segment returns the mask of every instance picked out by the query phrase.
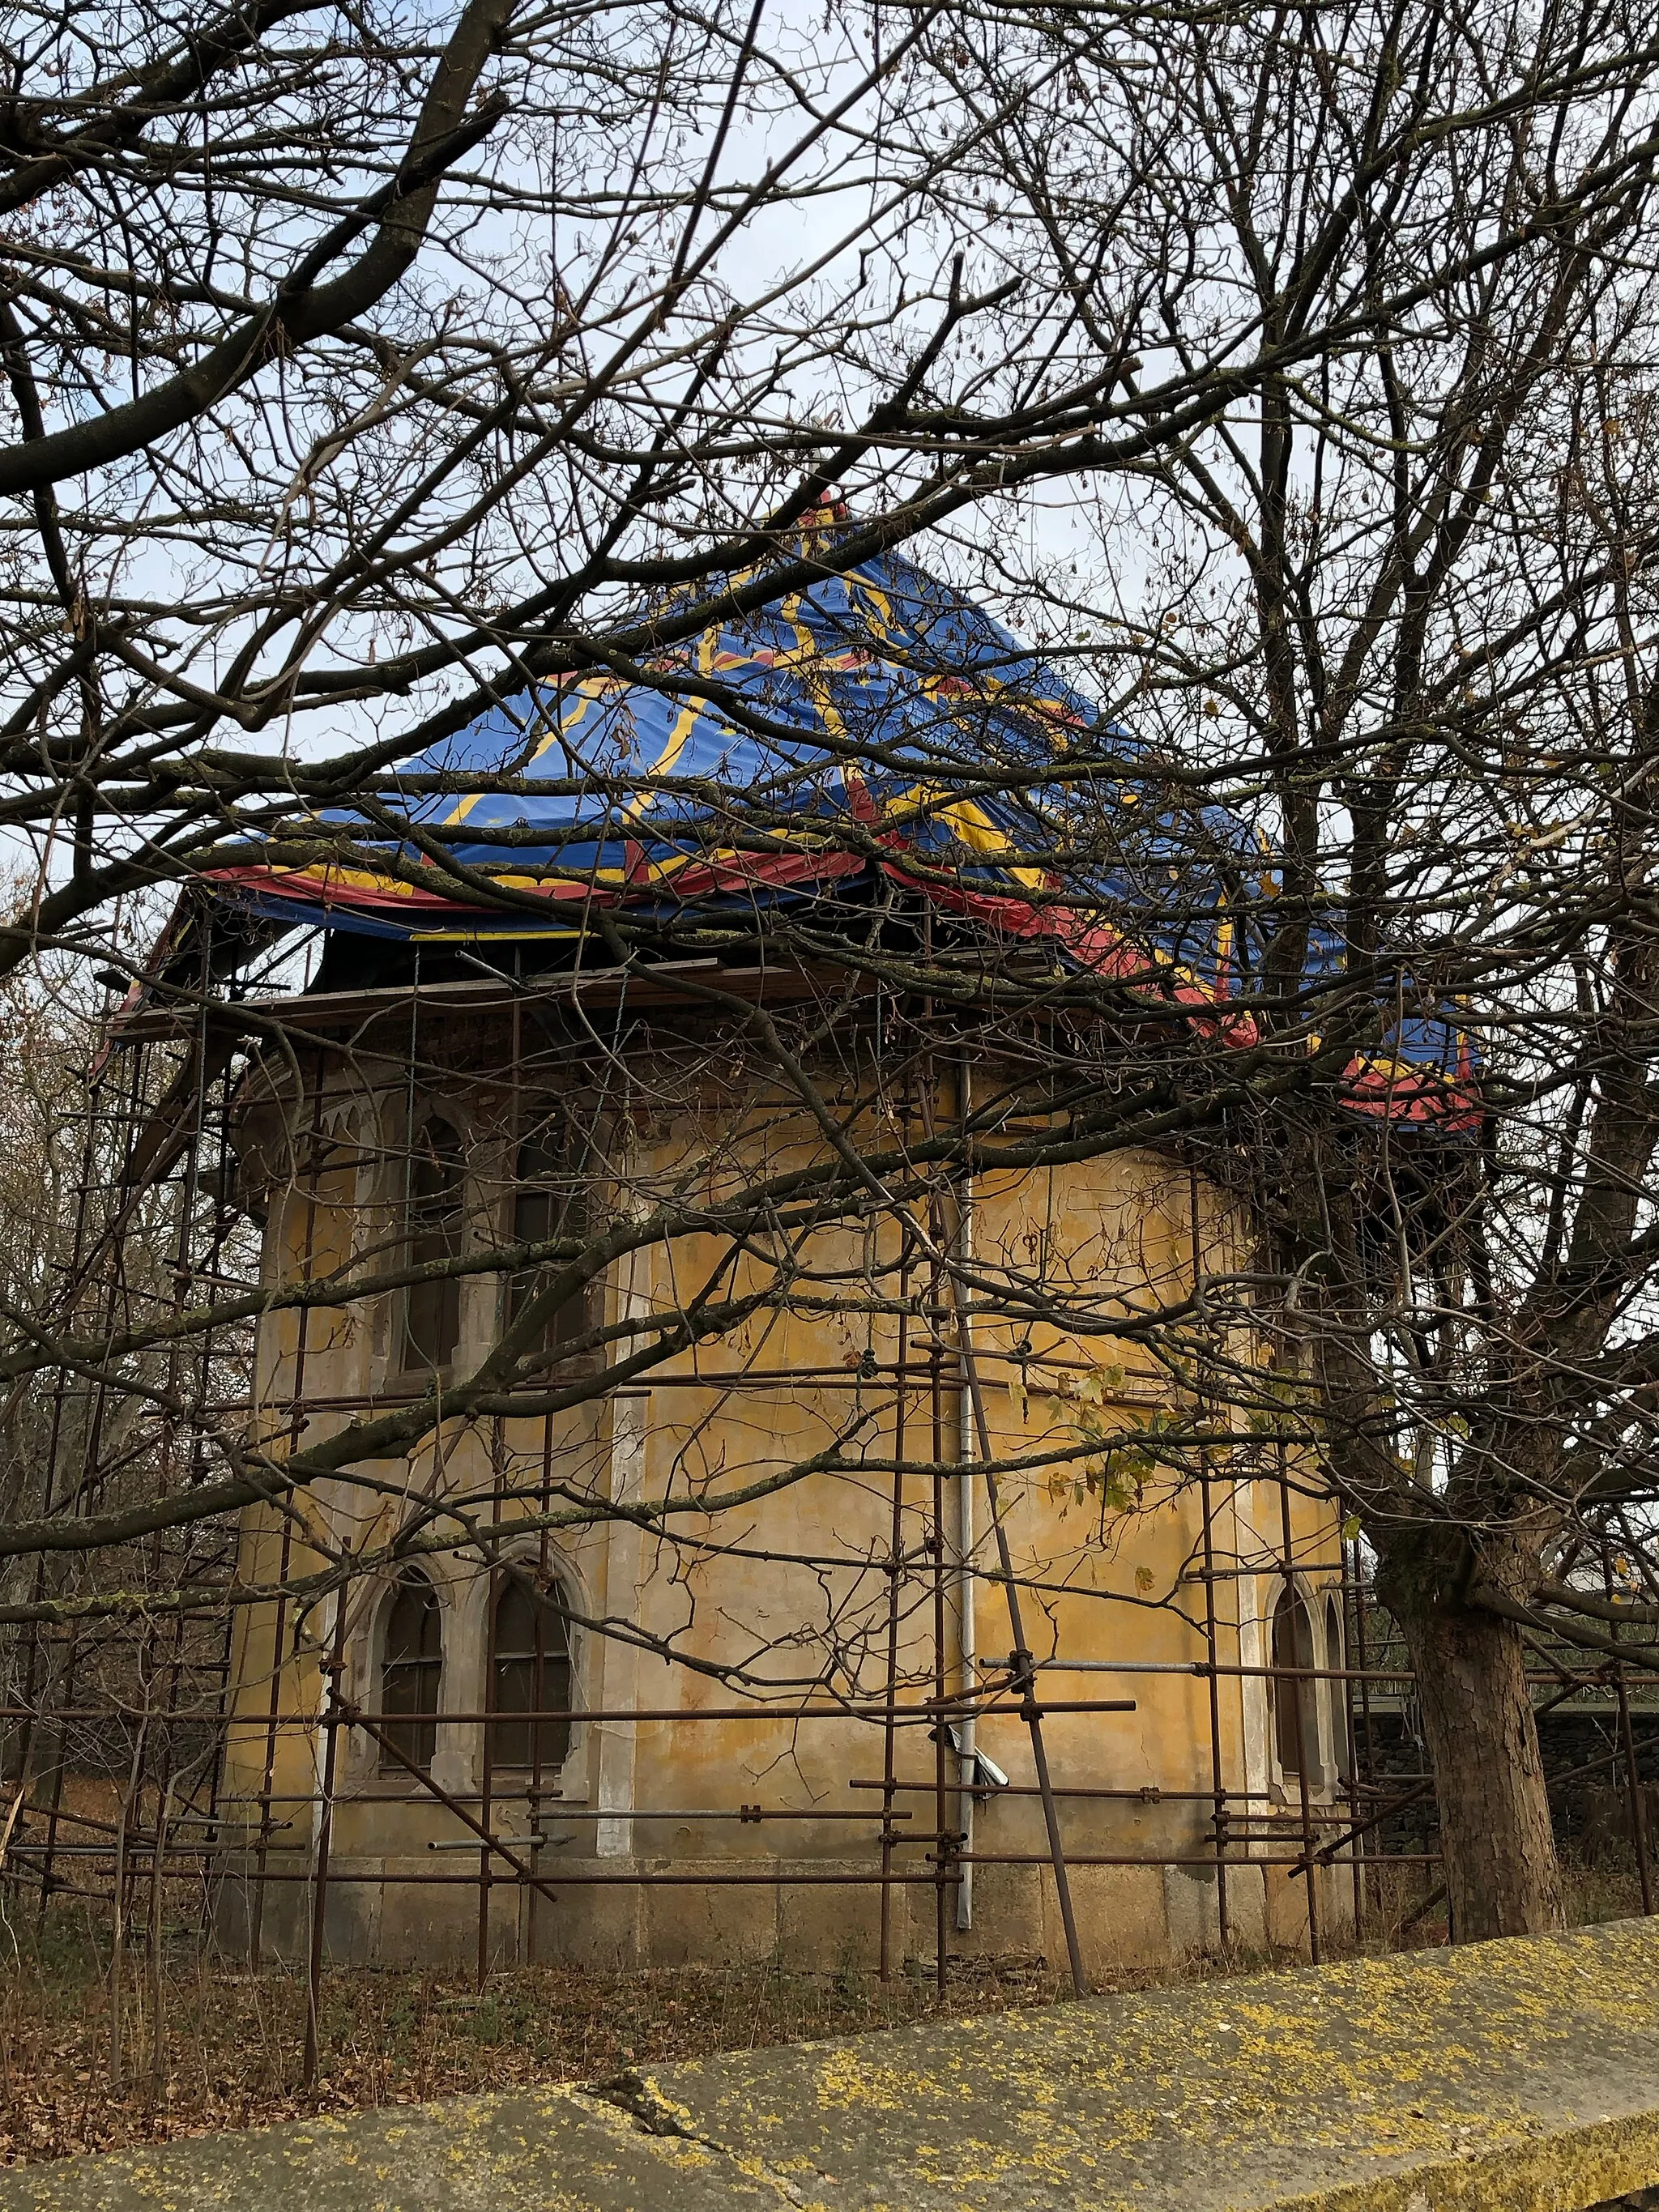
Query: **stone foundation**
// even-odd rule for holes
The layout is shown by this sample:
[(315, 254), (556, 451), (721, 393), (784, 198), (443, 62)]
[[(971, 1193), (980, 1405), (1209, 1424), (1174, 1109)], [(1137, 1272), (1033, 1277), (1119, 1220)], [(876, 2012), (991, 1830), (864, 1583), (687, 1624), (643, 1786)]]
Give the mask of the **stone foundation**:
[[(562, 1859), (545, 1894), (523, 1887), (510, 1875), (490, 1885), (487, 1961), (495, 1968), (540, 1962), (601, 1969), (750, 1963), (773, 1958), (798, 1971), (871, 1970), (879, 1959), (881, 1890), (869, 1859), (777, 1858), (741, 1874), (732, 1858)], [(335, 1859), (325, 1898), (325, 1957), (331, 1966), (464, 1971), (477, 1961), (479, 1893), (471, 1852)], [(1212, 1869), (1187, 1866), (1079, 1867), (1070, 1869), (1070, 1888), (1086, 1967), (1097, 1977), (1220, 1948), (1218, 1884)], [(970, 1929), (957, 1927), (955, 1889), (945, 1897), (947, 1950), (967, 1958), (1027, 1954), (1063, 1963), (1066, 1948), (1052, 1872), (1044, 1865), (975, 1867)], [(1306, 1945), (1305, 1886), (1282, 1870), (1232, 1864), (1226, 1872), (1231, 1940), (1244, 1950)], [(937, 1960), (939, 1895), (932, 1881), (908, 1881), (890, 1887), (890, 1960)], [(304, 1880), (269, 1882), (260, 1926), (262, 1954), (298, 1963), (309, 1944), (310, 1889)], [(251, 1939), (250, 1873), (233, 1861), (220, 1869), (214, 1920), (218, 1945), (228, 1955), (246, 1956)], [(1352, 1888), (1346, 1869), (1327, 1869), (1318, 1877), (1322, 1926), (1340, 1932), (1352, 1925)]]

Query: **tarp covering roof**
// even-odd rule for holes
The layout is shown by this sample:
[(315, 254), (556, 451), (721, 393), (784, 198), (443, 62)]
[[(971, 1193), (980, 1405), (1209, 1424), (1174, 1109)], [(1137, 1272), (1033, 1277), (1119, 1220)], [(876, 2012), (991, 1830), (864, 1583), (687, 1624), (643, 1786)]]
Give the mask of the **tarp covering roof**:
[[(739, 612), (750, 576), (728, 580), (732, 608), (695, 637), (620, 671), (608, 668), (518, 694), (386, 777), (375, 805), (323, 817), (350, 838), (349, 860), (283, 867), (253, 854), (213, 880), (268, 917), (431, 945), (585, 935), (605, 908), (679, 923), (815, 902), (844, 911), (894, 885), (970, 929), (1049, 950), (1059, 965), (1094, 973), (1241, 1046), (1255, 1041), (1255, 1027), (1239, 1003), (1253, 958), (1249, 921), (1271, 887), (1271, 860), (1237, 817), (1188, 793), (1155, 755), (962, 592), (893, 552)], [(1444, 1020), (1406, 1017), (1385, 1059), (1352, 1070), (1353, 1104), (1442, 1126), (1469, 1075), (1465, 1044)], [(404, 775), (454, 779), (442, 797), (411, 793)], [(465, 789), (467, 777), (514, 780), (509, 790)]]

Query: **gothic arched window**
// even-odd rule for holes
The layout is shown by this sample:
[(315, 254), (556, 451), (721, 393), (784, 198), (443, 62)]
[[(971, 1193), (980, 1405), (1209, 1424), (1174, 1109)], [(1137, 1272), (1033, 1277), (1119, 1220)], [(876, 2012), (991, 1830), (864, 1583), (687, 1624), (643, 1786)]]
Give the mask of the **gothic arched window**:
[[(520, 1141), (516, 1152), (512, 1233), (514, 1243), (543, 1244), (581, 1234), (587, 1213), (570, 1134), (551, 1118)], [(523, 1348), (526, 1353), (557, 1353), (591, 1326), (592, 1297), (589, 1286), (583, 1286), (547, 1314), (534, 1341)], [(532, 1300), (545, 1288), (556, 1271), (549, 1265), (519, 1268), (507, 1279), (507, 1325), (517, 1323)]]
[(544, 1717), (569, 1713), (573, 1686), (568, 1618), (557, 1592), (543, 1594), (523, 1571), (507, 1570), (499, 1584), (493, 1602), (489, 1692), (489, 1755), (492, 1768), (546, 1773), (559, 1766), (568, 1753), (571, 1735), (569, 1718)]
[[(421, 1267), (454, 1257), (461, 1249), (464, 1199), (464, 1153), (460, 1135), (447, 1120), (434, 1115), (415, 1131), (409, 1175), (406, 1244), (409, 1264)], [(459, 1279), (451, 1274), (409, 1285), (404, 1296), (402, 1368), (404, 1372), (445, 1368), (453, 1358), (459, 1337)]]
[[(1306, 1773), (1310, 1783), (1316, 1782), (1319, 1769), (1314, 1682), (1305, 1674), (1269, 1678), (1269, 1694), (1275, 1747), (1281, 1772), (1287, 1778)], [(1298, 1593), (1287, 1589), (1281, 1593), (1273, 1615), (1271, 1663), (1274, 1668), (1311, 1670), (1315, 1665), (1312, 1625), (1306, 1605)]]
[[(1352, 1779), (1353, 1770), (1350, 1686), (1346, 1679), (1332, 1679), (1328, 1684), (1331, 1723), (1331, 1744), (1338, 1776), (1342, 1779)], [(1339, 1675), (1346, 1668), (1343, 1609), (1340, 1597), (1334, 1592), (1327, 1601), (1327, 1666)]]
[(380, 1764), (383, 1771), (406, 1771), (392, 1747), (422, 1771), (430, 1768), (435, 1752), (442, 1659), (442, 1632), (440, 1601), (432, 1583), (418, 1569), (404, 1571), (386, 1610), (382, 1642), (380, 1698), (384, 1737)]

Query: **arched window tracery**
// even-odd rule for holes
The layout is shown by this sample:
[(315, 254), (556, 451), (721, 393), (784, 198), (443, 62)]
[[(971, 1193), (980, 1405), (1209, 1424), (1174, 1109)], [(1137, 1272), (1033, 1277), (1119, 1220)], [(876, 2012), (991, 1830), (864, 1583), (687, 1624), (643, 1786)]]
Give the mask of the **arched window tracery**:
[(492, 1603), (487, 1751), (492, 1770), (546, 1774), (560, 1766), (568, 1754), (573, 1726), (568, 1716), (573, 1705), (574, 1685), (568, 1614), (557, 1586), (543, 1592), (524, 1570), (509, 1568), (501, 1577)]
[[(459, 1133), (445, 1117), (434, 1114), (420, 1126), (412, 1136), (406, 1216), (406, 1249), (410, 1266), (427, 1266), (455, 1257), (461, 1250), (464, 1213), (465, 1151)], [(446, 1368), (452, 1361), (459, 1339), (460, 1279), (448, 1274), (410, 1285), (404, 1294), (401, 1367), (407, 1373)]]
[[(1305, 1773), (1310, 1784), (1317, 1784), (1319, 1770), (1315, 1684), (1308, 1673), (1276, 1674), (1268, 1680), (1274, 1747), (1281, 1774), (1291, 1781)], [(1305, 1601), (1297, 1590), (1282, 1589), (1273, 1612), (1271, 1665), (1276, 1669), (1310, 1670), (1316, 1666), (1312, 1623)]]
[[(512, 1238), (514, 1244), (544, 1244), (583, 1233), (589, 1212), (574, 1134), (562, 1116), (548, 1116), (519, 1141), (514, 1158)], [(545, 1315), (534, 1342), (525, 1347), (526, 1352), (557, 1355), (591, 1327), (594, 1297), (590, 1286), (583, 1285)], [(507, 1279), (506, 1325), (514, 1327), (553, 1279), (557, 1270), (549, 1263), (516, 1269)]]
[(404, 1759), (423, 1771), (429, 1771), (435, 1753), (443, 1658), (441, 1608), (436, 1590), (428, 1577), (415, 1567), (404, 1570), (386, 1608), (381, 1644), (380, 1697), (382, 1741), (379, 1763), (383, 1772), (405, 1772)]
[(1343, 1607), (1339, 1595), (1332, 1592), (1327, 1602), (1327, 1665), (1334, 1675), (1327, 1685), (1329, 1699), (1332, 1751), (1339, 1781), (1351, 1781), (1354, 1771), (1351, 1713), (1350, 1686), (1346, 1679), (1337, 1679), (1346, 1667)]

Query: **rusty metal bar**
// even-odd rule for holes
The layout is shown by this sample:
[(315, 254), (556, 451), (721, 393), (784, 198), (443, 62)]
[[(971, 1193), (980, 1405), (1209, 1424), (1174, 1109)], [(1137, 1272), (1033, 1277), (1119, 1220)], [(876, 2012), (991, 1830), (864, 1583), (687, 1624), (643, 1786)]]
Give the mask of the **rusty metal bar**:
[[(1304, 1872), (1310, 1958), (1315, 1966), (1322, 1962), (1316, 1893), (1316, 1871), (1312, 1859), (1313, 1837), (1308, 1768), (1307, 1717), (1304, 1686), (1297, 1669), (1291, 1688), (1296, 1702), (1298, 1792), (1307, 1863)], [(1285, 1468), (1285, 1449), (1282, 1443), (1278, 1448), (1279, 1487), (1284, 1551), (1283, 1573), (1293, 1634), (1298, 1607), (1308, 1620), (1310, 1644), (1313, 1632), (1312, 1618), (1296, 1588), (1290, 1493)], [(1314, 1740), (1317, 1743), (1316, 1706)]]
[[(944, 1513), (944, 1478), (941, 1470), (944, 1444), (942, 1301), (939, 1272), (936, 1262), (930, 1278), (928, 1306), (932, 1338), (929, 1357), (933, 1455), (931, 1550), (933, 1558), (932, 1596), (934, 1703), (940, 1711), (933, 1732), (937, 1843), (936, 1849), (936, 1981), (941, 1996), (947, 1988), (949, 1939), (947, 1873), (951, 1849), (947, 1839), (947, 1726), (941, 1715), (946, 1696), (945, 1614), (946, 1548)], [(936, 1200), (931, 1206), (935, 1242), (942, 1241), (943, 1225)], [(929, 1055), (927, 1079), (931, 1083), (933, 1062)]]
[(1062, 1839), (1041, 1724), (1042, 1712), (1035, 1695), (1035, 1670), (1024, 1632), (1018, 1589), (996, 1480), (990, 1464), (993, 1456), (979, 1375), (958, 1287), (952, 1278), (951, 1287), (965, 1371), (983, 1465), (981, 1468), (1007, 1604), (1013, 1648), (1011, 1656), (1015, 1685), (1020, 1691), (1022, 1713), (1030, 1733), (1074, 1990), (1079, 1997), (1089, 1993), (1074, 1915)]
[(337, 1593), (331, 1656), (319, 1665), (325, 1680), (325, 1747), (320, 1802), (318, 1808), (307, 1954), (307, 2007), (302, 2078), (307, 2087), (315, 2086), (319, 2053), (320, 1984), (334, 1802), (334, 1788), (341, 1703), (340, 1681), (343, 1668), (349, 1583), (343, 1583)]
[[(283, 1512), (280, 1535), (278, 1583), (271, 1629), (271, 1672), (262, 1781), (261, 1866), (269, 1848), (270, 1794), (274, 1785), (287, 1606), (286, 1587), (292, 1558), (293, 1517)], [(314, 1262), (317, 1202), (321, 1165), (323, 1056), (319, 1048), (313, 1059), (311, 1121), (306, 1164), (306, 1196), (301, 1254), (302, 1279), (309, 1281)], [(289, 1453), (299, 1449), (306, 1423), (303, 1389), (311, 1309), (302, 1304), (296, 1324), (294, 1386), (289, 1402)], [(263, 1891), (256, 1881), (249, 1917), (249, 1968), (258, 1969), (263, 1945)], [(252, 1638), (254, 1625), (250, 1621), (246, 1633)]]
[[(1624, 1759), (1626, 1804), (1644, 1914), (1650, 1917), (1655, 1910), (1643, 1790), (1637, 1759), (1628, 1693), (1621, 1663), (1614, 1661), (1613, 1671)], [(1613, 1577), (1610, 1546), (1604, 1534), (1601, 1543), (1601, 1559), (1605, 1592), (1610, 1603), (1613, 1596)], [(1618, 1624), (1608, 1626), (1609, 1641), (1618, 1642)]]
[[(1231, 1921), (1226, 1855), (1230, 1802), (1224, 1781), (1224, 1759), (1219, 1697), (1218, 1632), (1214, 1580), (1206, 1574), (1205, 1583), (1205, 1640), (1209, 1672), (1207, 1684), (1218, 1911), (1218, 1941), (1224, 1954), (1231, 1945)], [(1206, 1571), (1213, 1562), (1212, 1524), (1213, 1498), (1207, 1450), (1200, 1452), (1200, 1478), (1203, 1553)], [(1194, 1241), (1196, 1244), (1196, 1206), (1194, 1185)]]
[[(902, 1382), (895, 1395), (893, 1489), (888, 1571), (888, 1616), (886, 1626), (886, 1698), (889, 1709), (884, 1717), (884, 1795), (881, 1815), (882, 1868), (884, 1875), (892, 1871), (892, 1800), (896, 1743), (894, 1709), (897, 1700), (900, 1578), (902, 1564), (903, 1447), (906, 1420), (906, 1393)], [(878, 1941), (878, 1978), (886, 1983), (891, 1977), (891, 1905), (889, 1893), (884, 1887), (881, 1897)], [(899, 1365), (902, 1371), (908, 1358), (908, 1259), (902, 1264), (898, 1329)]]

